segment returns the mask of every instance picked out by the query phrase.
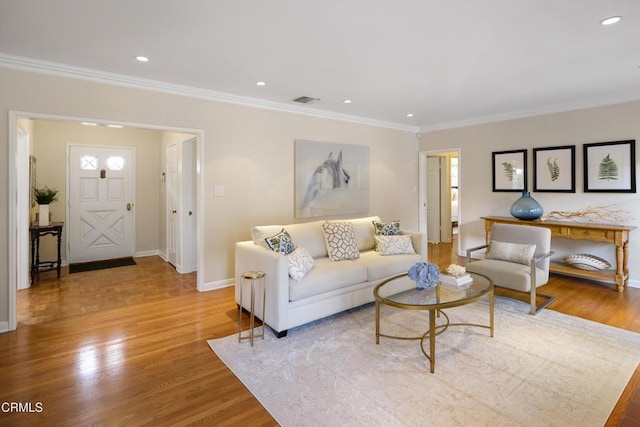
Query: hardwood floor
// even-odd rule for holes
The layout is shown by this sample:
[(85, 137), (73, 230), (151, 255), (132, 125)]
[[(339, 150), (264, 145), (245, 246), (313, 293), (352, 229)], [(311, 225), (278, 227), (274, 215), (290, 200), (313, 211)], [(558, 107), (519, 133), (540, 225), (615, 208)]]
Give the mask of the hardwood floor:
[[(69, 275), (65, 268), (59, 280), (53, 272), (41, 273), (32, 288), (18, 292), (18, 330), (0, 335), (0, 402), (16, 402), (32, 412), (0, 412), (0, 425), (44, 425), (69, 426), (92, 425), (226, 425), (269, 426), (277, 423), (207, 346), (206, 340), (236, 333), (236, 309), (232, 287), (200, 294), (195, 289), (195, 274), (181, 275), (158, 257), (137, 258), (138, 265)], [(640, 333), (640, 289), (630, 289), (622, 295), (601, 284), (554, 275), (545, 292), (559, 297), (550, 308)], [(640, 408), (640, 393), (634, 393), (640, 382), (640, 371), (635, 375), (611, 416), (608, 425), (633, 425), (634, 408)], [(429, 247), (431, 261), (445, 266), (452, 262), (462, 263), (452, 251), (449, 243)], [(242, 322), (248, 326), (246, 315)]]

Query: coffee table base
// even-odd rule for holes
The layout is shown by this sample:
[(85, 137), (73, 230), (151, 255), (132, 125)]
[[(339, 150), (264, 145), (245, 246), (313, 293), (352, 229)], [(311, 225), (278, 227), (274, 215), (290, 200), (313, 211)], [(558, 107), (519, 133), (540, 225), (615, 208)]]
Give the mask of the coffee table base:
[[(489, 325), (466, 323), (451, 323), (446, 313), (440, 309), (433, 309), (429, 310), (429, 329), (422, 336), (414, 337), (403, 337), (388, 335), (380, 333), (380, 304), (377, 300), (375, 303), (376, 327), (376, 344), (379, 344), (379, 337), (404, 340), (420, 340), (421, 350), (430, 363), (430, 372), (435, 373), (435, 337), (446, 331), (450, 326), (469, 326), (489, 329), (490, 333), (490, 337), (494, 337), (494, 296), (492, 291), (489, 295), (490, 308), (489, 306), (490, 318)], [(444, 324), (436, 325), (436, 313), (443, 316), (447, 320)], [(424, 349), (424, 341), (428, 338), (429, 344), (429, 353)]]

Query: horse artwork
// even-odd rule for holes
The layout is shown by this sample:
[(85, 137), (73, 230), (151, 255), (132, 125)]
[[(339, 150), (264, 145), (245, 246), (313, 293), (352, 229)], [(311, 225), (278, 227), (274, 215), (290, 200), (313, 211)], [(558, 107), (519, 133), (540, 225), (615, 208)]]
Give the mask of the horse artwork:
[(309, 141), (296, 141), (296, 217), (311, 217), (359, 213), (368, 211), (368, 147), (361, 146), (313, 142)]

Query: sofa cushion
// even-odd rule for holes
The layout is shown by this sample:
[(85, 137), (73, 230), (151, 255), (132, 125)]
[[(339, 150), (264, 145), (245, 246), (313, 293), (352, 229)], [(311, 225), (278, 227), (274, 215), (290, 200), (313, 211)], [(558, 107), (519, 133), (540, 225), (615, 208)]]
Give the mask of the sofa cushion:
[(375, 281), (383, 279), (396, 274), (407, 273), (411, 266), (418, 262), (421, 262), (421, 256), (418, 254), (403, 254), (391, 256), (383, 256), (375, 251), (368, 251), (360, 254), (359, 264), (366, 266), (367, 272), (367, 281)]
[(347, 220), (353, 225), (354, 235), (359, 251), (365, 251), (373, 249), (375, 246), (373, 222), (381, 220), (377, 215), (369, 217)]
[[(531, 284), (530, 267), (526, 265), (506, 261), (490, 259), (485, 259), (468, 263), (466, 267), (467, 272), (474, 273), (478, 273), (490, 277), (496, 286), (504, 286), (518, 291), (527, 292), (531, 291)], [(536, 279), (538, 282), (535, 286), (540, 286), (545, 279), (547, 273), (536, 267)]]
[(323, 221), (313, 221), (313, 222), (293, 224), (287, 225), (286, 228), (296, 245), (304, 247), (313, 258), (327, 257), (327, 253), (322, 228)]
[(387, 222), (373, 221), (374, 228), (376, 236), (382, 235), (383, 236), (395, 236), (401, 234), (400, 227), (400, 222), (398, 221)]
[(415, 252), (410, 235), (379, 235), (375, 236), (376, 244), (376, 252), (377, 252), (384, 256), (402, 254), (415, 254)]
[(329, 258), (333, 261), (356, 259), (360, 256), (353, 229), (353, 224), (350, 222), (325, 222), (322, 227), (323, 227), (324, 238)]
[(289, 263), (289, 276), (295, 280), (299, 280), (303, 278), (310, 270), (314, 268), (314, 260), (308, 252), (301, 246), (297, 246), (295, 250), (291, 254), (287, 255)]
[(285, 227), (282, 225), (268, 225), (266, 226), (256, 226), (251, 229), (251, 234), (254, 244), (264, 247), (269, 249), (265, 239), (278, 233)]
[(289, 301), (295, 301), (326, 292), (361, 283), (367, 280), (367, 267), (359, 261), (349, 261), (333, 262), (327, 257), (315, 259), (315, 267), (310, 271), (299, 281), (289, 279)]
[(265, 238), (268, 248), (276, 252), (286, 255), (292, 253), (295, 248), (295, 246), (291, 237), (287, 231), (283, 228), (280, 232), (272, 236)]

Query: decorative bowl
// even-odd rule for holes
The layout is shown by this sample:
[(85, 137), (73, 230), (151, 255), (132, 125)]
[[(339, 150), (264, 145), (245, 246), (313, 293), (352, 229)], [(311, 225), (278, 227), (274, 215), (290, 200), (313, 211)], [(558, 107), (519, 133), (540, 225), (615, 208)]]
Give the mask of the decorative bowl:
[(564, 261), (568, 264), (576, 268), (593, 271), (611, 269), (611, 264), (607, 261), (597, 256), (589, 254), (582, 253), (578, 253), (564, 257)]

